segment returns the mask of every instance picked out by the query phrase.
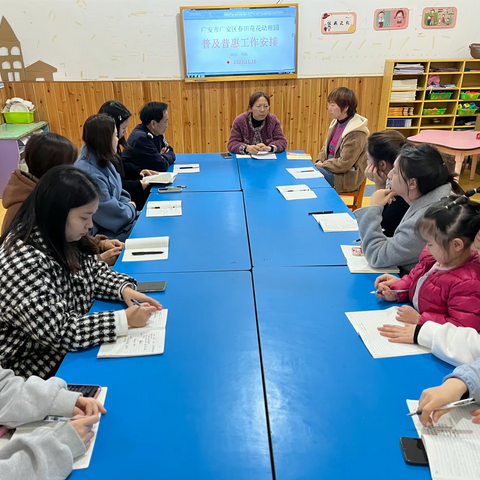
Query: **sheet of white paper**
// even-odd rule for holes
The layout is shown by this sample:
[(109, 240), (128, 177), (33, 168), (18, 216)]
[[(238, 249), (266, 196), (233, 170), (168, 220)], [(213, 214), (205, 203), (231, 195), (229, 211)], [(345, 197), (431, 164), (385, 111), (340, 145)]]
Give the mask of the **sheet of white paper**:
[(200, 168), (199, 164), (175, 164), (174, 167), (174, 173), (198, 173), (200, 172)]
[(154, 184), (158, 183), (163, 184), (172, 184), (175, 179), (178, 173), (164, 172), (157, 175), (146, 176), (142, 178), (150, 184)]
[[(472, 423), (471, 411), (478, 408), (477, 404), (453, 409), (448, 413), (442, 416), (436, 424), (426, 427), (422, 425), (417, 415), (411, 417), (419, 435), (422, 439), (428, 456), (431, 475), (433, 480), (480, 480), (480, 429), (478, 425)], [(410, 412), (416, 411), (418, 407), (418, 401), (406, 400)]]
[(165, 336), (166, 329), (155, 329), (139, 335), (128, 335), (123, 337), (119, 337), (115, 343), (107, 344), (102, 344), (96, 358), (122, 357), (141, 356), (163, 354), (164, 350)]
[[(148, 238), (127, 239), (125, 243), (125, 252), (122, 260), (123, 262), (138, 261), (161, 260), (168, 259), (168, 255), (169, 237), (146, 237)], [(153, 254), (133, 255), (133, 252), (164, 252), (160, 254)]]
[(236, 158), (239, 159), (246, 159), (251, 158), (251, 155), (247, 154), (236, 154)]
[(334, 232), (358, 231), (358, 225), (356, 219), (347, 213), (341, 213), (337, 214), (320, 214), (312, 215), (315, 219), (321, 226), (325, 233)]
[(354, 256), (352, 252), (353, 248), (359, 248), (359, 246), (345, 245), (340, 245), (347, 262), (347, 265), (351, 273), (399, 273), (399, 268), (394, 266), (376, 269), (371, 267), (368, 263), (367, 259), (363, 256)]
[(154, 217), (177, 216), (182, 216), (182, 206), (181, 201), (152, 201), (147, 203), (146, 217)]
[(316, 194), (306, 185), (291, 185), (287, 186), (278, 186), (276, 187), (282, 195), (286, 200), (297, 200), (306, 199), (317, 198)]
[(297, 179), (314, 178), (320, 178), (324, 176), (323, 174), (314, 167), (302, 167), (298, 168), (286, 168), (286, 169), (293, 177)]
[(263, 154), (251, 155), (251, 158), (259, 160), (273, 160), (277, 159), (276, 155), (273, 153), (265, 153), (267, 154)]
[(386, 324), (404, 326), (404, 323), (396, 321), (398, 307), (391, 307), (385, 310), (373, 311), (347, 312), (345, 314), (361, 338), (367, 348), (374, 358), (382, 358), (430, 353), (430, 349), (417, 345), (390, 343), (387, 337), (381, 336), (377, 328)]

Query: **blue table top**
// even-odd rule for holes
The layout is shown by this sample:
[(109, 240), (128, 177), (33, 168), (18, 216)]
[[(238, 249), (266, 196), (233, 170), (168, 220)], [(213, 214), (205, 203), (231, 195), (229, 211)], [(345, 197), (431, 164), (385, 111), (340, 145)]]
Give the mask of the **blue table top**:
[[(72, 478), (119, 479), (268, 479), (272, 477), (251, 276), (249, 272), (166, 274), (160, 277), (167, 281), (166, 292), (151, 294), (169, 310), (166, 333), (165, 354), (157, 356), (111, 359), (96, 359), (98, 348), (67, 355), (57, 375), (70, 383), (97, 384), (108, 387), (106, 402), (107, 413), (102, 419), (89, 469), (72, 472)], [(121, 303), (96, 302), (92, 311), (123, 308)], [(137, 275), (138, 281), (153, 281), (157, 275)]]
[(261, 189), (275, 189), (276, 186), (287, 185), (305, 184), (312, 188), (332, 188), (324, 178), (300, 179), (296, 179), (285, 169), (288, 168), (313, 167), (312, 161), (306, 160), (287, 160), (286, 156), (286, 152), (277, 153), (277, 160), (258, 160), (250, 158), (237, 158), (241, 179), (242, 190)]
[(267, 266), (347, 265), (339, 245), (349, 244), (359, 238), (359, 232), (344, 232), (324, 233), (317, 221), (308, 212), (332, 210), (336, 213), (350, 212), (333, 188), (324, 188), (314, 189), (317, 199), (297, 200), (286, 201), (276, 188), (268, 190), (252, 190), (244, 192), (253, 267)]
[(245, 220), (243, 197), (241, 192), (218, 192), (188, 193), (184, 191), (180, 193), (150, 194), (149, 201), (182, 200), (182, 216), (147, 218), (145, 207), (129, 238), (170, 236), (168, 260), (155, 261), (122, 262), (123, 253), (114, 267), (117, 271), (130, 274), (138, 273), (205, 271), (251, 270), (250, 255)]
[(444, 376), (454, 368), (430, 354), (382, 359), (373, 359), (343, 312), (389, 308), (391, 304), (378, 300), (371, 294), (376, 274), (350, 274), (346, 267), (324, 267), (320, 268), (254, 268), (254, 283), (275, 468), (277, 479), (367, 479), (414, 480), (431, 478), (429, 468), (406, 465), (399, 444), (399, 437), (418, 437), (412, 421), (407, 415), (406, 399), (418, 399), (423, 389), (441, 384)]
[[(179, 173), (171, 186), (183, 185), (187, 186), (186, 191), (190, 192), (211, 191), (240, 191), (240, 184), (238, 166), (235, 158), (229, 159), (224, 159), (220, 153), (205, 153), (201, 154), (177, 154), (175, 164), (181, 164), (200, 163), (200, 173)], [(167, 170), (173, 173), (173, 165)], [(155, 187), (151, 190), (155, 191)]]

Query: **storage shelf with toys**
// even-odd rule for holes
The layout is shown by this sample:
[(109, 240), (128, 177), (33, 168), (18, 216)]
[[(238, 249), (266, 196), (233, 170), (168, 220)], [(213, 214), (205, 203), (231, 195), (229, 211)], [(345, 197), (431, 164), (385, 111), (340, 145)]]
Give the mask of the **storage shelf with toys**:
[(476, 119), (480, 112), (480, 60), (470, 59), (463, 60), (438, 60), (432, 61), (418, 60), (386, 60), (381, 99), (378, 129), (397, 129), (406, 137), (414, 135), (425, 129), (437, 129), (450, 130), (474, 128)]

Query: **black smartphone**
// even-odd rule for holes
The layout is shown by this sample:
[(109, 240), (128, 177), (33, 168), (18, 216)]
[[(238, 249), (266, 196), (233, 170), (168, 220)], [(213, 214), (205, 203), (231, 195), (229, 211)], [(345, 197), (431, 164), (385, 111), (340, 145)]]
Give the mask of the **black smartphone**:
[(400, 439), (400, 443), (402, 450), (404, 456), (405, 462), (411, 465), (415, 465), (428, 466), (429, 464), (428, 459), (422, 439), (418, 438), (402, 437)]
[(97, 398), (101, 390), (101, 387), (97, 385), (79, 385), (67, 384), (67, 388), (69, 391), (81, 393), (84, 397), (89, 398)]
[(225, 159), (230, 159), (234, 157), (229, 153), (228, 152), (226, 153), (221, 153), (221, 156)]
[(138, 282), (137, 285), (137, 291), (144, 293), (151, 292), (161, 292), (165, 291), (166, 287), (166, 281), (155, 281), (151, 282)]

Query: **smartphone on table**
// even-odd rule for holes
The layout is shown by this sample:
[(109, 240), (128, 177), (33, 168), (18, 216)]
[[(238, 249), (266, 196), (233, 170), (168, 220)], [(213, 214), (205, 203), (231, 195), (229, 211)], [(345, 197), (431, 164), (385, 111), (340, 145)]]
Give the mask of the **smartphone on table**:
[(227, 152), (225, 153), (221, 153), (221, 156), (225, 159), (230, 159), (234, 157), (229, 153)]
[(166, 281), (153, 281), (151, 282), (138, 282), (137, 285), (137, 291), (142, 292), (140, 293), (157, 292), (161, 292), (165, 291), (166, 287)]
[(406, 463), (412, 465), (419, 465), (428, 466), (429, 464), (427, 455), (422, 439), (419, 438), (401, 437), (400, 442), (401, 447), (404, 457)]
[(67, 388), (69, 391), (81, 393), (84, 397), (88, 398), (92, 398), (96, 399), (99, 395), (101, 390), (101, 387), (97, 385), (89, 385), (71, 384), (67, 384)]

